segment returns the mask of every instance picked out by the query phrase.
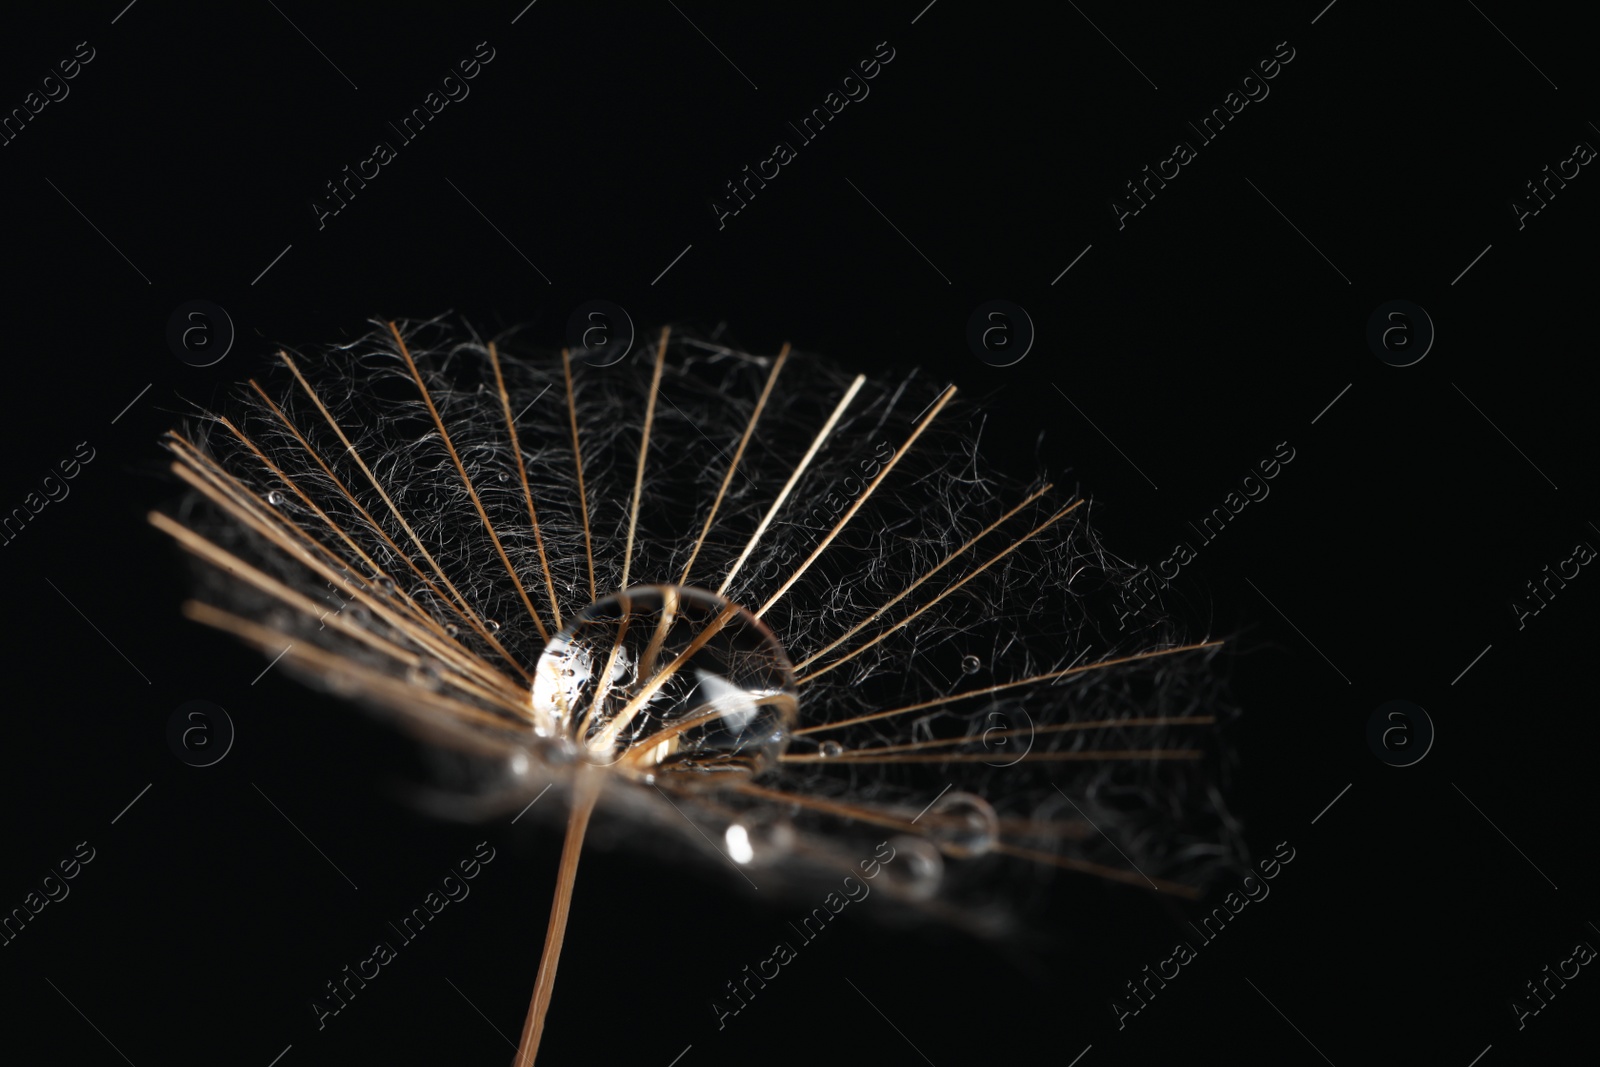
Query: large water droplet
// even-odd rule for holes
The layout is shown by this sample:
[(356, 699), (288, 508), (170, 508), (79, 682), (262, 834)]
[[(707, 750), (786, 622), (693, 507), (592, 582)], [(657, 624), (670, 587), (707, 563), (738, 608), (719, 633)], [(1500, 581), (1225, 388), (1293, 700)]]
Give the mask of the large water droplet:
[(999, 835), (998, 816), (988, 801), (974, 794), (961, 792), (948, 792), (934, 802), (921, 821), (926, 825), (929, 836), (945, 853), (958, 858), (971, 858), (984, 854), (994, 847)]
[(269, 504), (275, 507), (282, 506), (285, 502), (284, 494), (277, 490), (271, 490), (267, 495), (267, 499)]
[(542, 735), (571, 737), (589, 761), (640, 777), (671, 775), (676, 784), (715, 784), (724, 774), (758, 774), (785, 749), (798, 707), (794, 669), (779, 642), (753, 614), (712, 593), (678, 586), (639, 586), (599, 600), (577, 615), (552, 639), (536, 665), (531, 697)]

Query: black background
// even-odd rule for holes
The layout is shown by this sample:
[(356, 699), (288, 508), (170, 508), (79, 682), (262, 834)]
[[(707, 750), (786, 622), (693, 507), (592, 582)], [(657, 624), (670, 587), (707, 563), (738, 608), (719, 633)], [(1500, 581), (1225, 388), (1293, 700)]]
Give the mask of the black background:
[[(1119, 886), (1040, 916), (1037, 936), (1012, 949), (849, 918), (719, 1032), (709, 1001), (782, 937), (788, 915), (726, 876), (603, 851), (585, 859), (541, 1062), (739, 1062), (934, 1062), (1543, 1063), (1588, 1032), (1600, 980), (1586, 969), (1519, 1030), (1512, 999), (1597, 931), (1592, 858), (1593, 705), (1586, 688), (1600, 581), (1585, 570), (1519, 630), (1510, 600), (1600, 530), (1593, 488), (1592, 247), (1599, 181), (1586, 168), (1520, 229), (1511, 201), (1596, 131), (1591, 43), (1568, 7), (1496, 4), (1022, 5), (820, 5), (763, 13), (684, 0), (605, 10), (552, 0), (441, 11), (263, 2), (228, 7), (114, 0), (32, 21), (0, 16), (0, 106), (13, 108), (84, 39), (95, 57), (0, 153), (6, 340), (0, 506), (9, 512), (84, 440), (96, 458), (0, 552), (8, 604), (2, 908), (12, 909), (82, 840), (96, 858), (0, 955), (6, 1060), (33, 1063), (505, 1063), (527, 1007), (560, 839), (547, 826), (441, 824), (396, 801), (386, 787), (405, 751), (379, 727), (269, 670), (257, 655), (179, 618), (186, 569), (143, 516), (177, 498), (155, 439), (187, 408), (262, 370), (275, 347), (352, 337), (370, 317), (462, 313), (488, 334), (516, 322), (555, 345), (571, 308), (597, 296), (625, 305), (644, 334), (665, 320), (713, 329), (758, 352), (789, 341), (870, 373), (921, 365), (990, 405), (998, 460), (1068, 470), (1093, 497), (1112, 548), (1153, 565), (1282, 440), (1297, 458), (1175, 581), (1173, 605), (1198, 628), (1236, 637), (1226, 668), (1245, 711), (1230, 795), (1257, 855), (1288, 841), (1296, 859), (1223, 935), (1120, 1031), (1109, 1002), (1188, 933), (1187, 910)], [(307, 1002), (483, 839), (498, 851), (473, 889), (320, 1032)], [(884, 40), (895, 59), (721, 231), (707, 202)], [(495, 53), (470, 88), (321, 229), (309, 204), (483, 40)], [(1110, 201), (1285, 40), (1295, 56), (1219, 137), (1120, 230)], [(239, 733), (226, 760), (202, 770), (178, 762), (164, 739), (172, 709), (197, 697), (224, 705)], [(195, 297), (225, 306), (239, 335), (219, 365), (190, 369), (165, 344), (168, 314)], [(988, 367), (964, 343), (967, 315), (993, 297), (1025, 306), (1039, 337), (1020, 364)], [(1366, 744), (1367, 716), (1396, 697), (1428, 709), (1438, 737), (1422, 763), (1390, 768)], [(1424, 306), (1439, 336), (1422, 363), (1392, 368), (1366, 345), (1368, 314), (1393, 298)]]

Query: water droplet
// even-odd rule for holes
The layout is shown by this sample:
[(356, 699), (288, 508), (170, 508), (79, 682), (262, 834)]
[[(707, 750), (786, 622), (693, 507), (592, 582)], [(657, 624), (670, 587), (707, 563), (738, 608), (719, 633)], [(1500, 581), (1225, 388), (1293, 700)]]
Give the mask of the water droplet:
[(926, 840), (908, 835), (900, 835), (891, 839), (888, 844), (892, 851), (886, 861), (881, 850), (876, 855), (882, 866), (882, 873), (886, 875), (890, 892), (917, 901), (925, 901), (936, 893), (942, 881), (944, 866), (940, 851)]
[(754, 775), (784, 751), (799, 704), (792, 663), (773, 635), (753, 614), (712, 593), (678, 586), (639, 586), (599, 600), (577, 615), (550, 641), (536, 665), (531, 695), (533, 711), (551, 735), (571, 737), (588, 761), (639, 777), (670, 774), (679, 785), (717, 785), (728, 775)]
[(455, 623), (446, 623), (444, 629), (447, 636), (453, 639), (459, 637), (461, 630)]
[(972, 858), (988, 852), (996, 843), (999, 833), (998, 816), (988, 801), (974, 794), (962, 792), (947, 792), (935, 802), (921, 820), (927, 828), (928, 835), (945, 853), (958, 858)]
[(971, 675), (977, 673), (981, 667), (981, 661), (976, 655), (968, 655), (962, 658), (961, 667), (964, 674)]
[(501, 470), (497, 476), (499, 482), (504, 483), (511, 481), (511, 475), (509, 471)]
[(837, 741), (829, 740), (821, 743), (818, 748), (818, 753), (821, 757), (829, 759), (842, 755), (845, 750), (843, 745)]
[(432, 660), (428, 660), (407, 669), (407, 680), (414, 685), (432, 688), (437, 685), (440, 680), (440, 674), (437, 666)]
[(396, 588), (396, 584), (391, 577), (384, 575), (379, 578), (377, 583), (384, 593), (391, 594), (395, 592)]
[(723, 838), (730, 858), (741, 865), (754, 864), (758, 865), (772, 863), (787, 855), (793, 847), (796, 837), (792, 823), (782, 816), (765, 812), (753, 812), (742, 816), (727, 827)]
[(492, 619), (487, 619), (485, 624), (490, 633), (497, 633), (501, 630), (502, 625), (498, 620)]
[(724, 837), (729, 856), (735, 864), (748, 865), (754, 857), (754, 851), (749, 841), (747, 830), (742, 824), (734, 823), (727, 827)]
[(279, 490), (271, 490), (267, 495), (267, 499), (269, 504), (275, 507), (282, 506), (285, 502), (285, 497)]

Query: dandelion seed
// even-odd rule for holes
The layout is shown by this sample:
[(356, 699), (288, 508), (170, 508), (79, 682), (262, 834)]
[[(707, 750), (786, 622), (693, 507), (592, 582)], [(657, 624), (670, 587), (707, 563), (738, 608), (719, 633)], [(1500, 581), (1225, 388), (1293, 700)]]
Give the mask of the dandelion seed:
[[(1151, 601), (1125, 597), (1138, 573), (1095, 539), (1084, 501), (1047, 483), (1019, 484), (989, 469), (975, 453), (975, 413), (920, 379), (876, 383), (784, 349), (770, 358), (663, 332), (657, 344), (610, 368), (575, 366), (567, 354), (508, 356), (437, 321), (384, 326), (332, 351), (281, 356), (288, 378), (272, 392), (252, 381), (236, 416), (205, 415), (166, 437), (176, 475), (209, 504), (185, 526), (158, 512), (150, 520), (199, 560), (205, 579), (185, 614), (257, 646), (299, 677), (393, 716), (427, 743), (456, 748), (499, 770), (482, 810), (521, 812), (553, 785), (569, 813), (557, 888), (516, 1062), (531, 1064), (544, 1028), (584, 839), (592, 816), (641, 829), (639, 840), (770, 873), (762, 887), (836, 878), (885, 841), (896, 850), (880, 884), (900, 906), (958, 917), (1030, 868), (1049, 867), (1190, 896), (1238, 849), (1217, 795), (1218, 723), (1233, 714), (1206, 662), (1219, 642), (1185, 640)], [(327, 611), (330, 588), (351, 610)], [(554, 387), (565, 403), (531, 403)]]

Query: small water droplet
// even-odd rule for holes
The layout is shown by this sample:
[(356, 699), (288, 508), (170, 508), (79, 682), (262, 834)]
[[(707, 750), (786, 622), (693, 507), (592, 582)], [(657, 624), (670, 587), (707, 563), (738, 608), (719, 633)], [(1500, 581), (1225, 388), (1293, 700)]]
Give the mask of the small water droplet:
[(447, 636), (453, 639), (459, 637), (461, 630), (455, 623), (447, 623), (444, 628)]
[(962, 792), (948, 792), (934, 802), (925, 817), (928, 835), (945, 853), (958, 858), (972, 858), (988, 852), (997, 841), (999, 829), (998, 816), (988, 801), (974, 794)]
[(412, 684), (431, 688), (437, 684), (440, 678), (438, 667), (430, 660), (409, 668), (407, 672), (408, 681)]
[(821, 757), (830, 759), (842, 755), (844, 751), (844, 747), (840, 742), (829, 740), (821, 743), (818, 749), (818, 753)]
[(940, 851), (926, 840), (907, 835), (893, 837), (888, 843), (892, 851), (889, 859), (883, 860), (881, 850), (877, 855), (883, 865), (882, 872), (888, 876), (888, 885), (892, 892), (915, 901), (925, 901), (936, 893), (942, 881), (944, 866)]
[(267, 497), (268, 503), (275, 507), (283, 506), (285, 499), (284, 495), (277, 490), (273, 490), (268, 493)]
[(726, 828), (724, 838), (729, 857), (735, 864), (746, 865), (754, 859), (754, 851), (750, 843), (746, 827), (739, 823), (733, 823)]
[(962, 658), (961, 666), (963, 673), (969, 675), (977, 673), (981, 667), (981, 662), (977, 656), (973, 655), (968, 655)]
[(724, 841), (730, 858), (740, 865), (773, 863), (789, 853), (795, 842), (794, 826), (784, 817), (767, 813), (753, 812), (726, 827)]
[(498, 620), (492, 619), (488, 619), (485, 623), (487, 629), (492, 633), (497, 633), (501, 630), (502, 625)]
[(511, 478), (509, 471), (501, 470), (497, 476), (498, 480), (502, 483), (510, 482)]
[(377, 583), (384, 593), (394, 593), (396, 589), (396, 584), (393, 579), (385, 575), (380, 577)]

